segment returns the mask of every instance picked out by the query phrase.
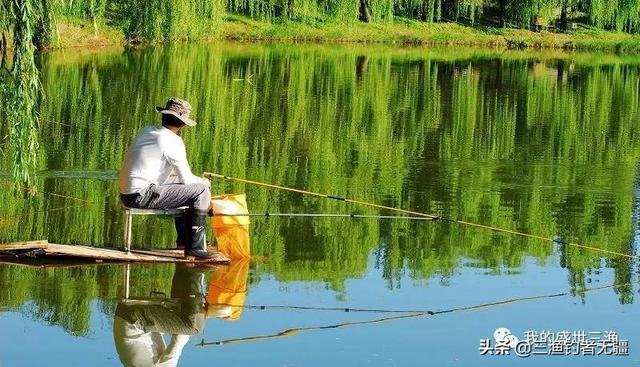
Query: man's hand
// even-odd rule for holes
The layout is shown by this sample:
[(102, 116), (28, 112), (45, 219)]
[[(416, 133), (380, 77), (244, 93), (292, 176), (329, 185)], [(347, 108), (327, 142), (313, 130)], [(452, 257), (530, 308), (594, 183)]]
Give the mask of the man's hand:
[(201, 179), (205, 185), (206, 185), (210, 188), (211, 188), (211, 184), (210, 180), (205, 178), (201, 178)]

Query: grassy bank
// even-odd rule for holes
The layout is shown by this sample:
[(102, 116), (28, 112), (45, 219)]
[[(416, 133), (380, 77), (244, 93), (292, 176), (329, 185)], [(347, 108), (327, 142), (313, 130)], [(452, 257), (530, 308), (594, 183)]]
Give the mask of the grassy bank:
[[(627, 52), (631, 53), (640, 52), (640, 36), (590, 29), (582, 29), (569, 33), (535, 32), (518, 29), (506, 29), (483, 27), (472, 27), (454, 23), (436, 23), (432, 24), (404, 19), (397, 19), (391, 24), (375, 24), (355, 23), (350, 25), (336, 24), (309, 25), (295, 22), (271, 23), (238, 16), (227, 16), (218, 28), (202, 38), (209, 40), (266, 41), (291, 42), (338, 42), (465, 46), (481, 46), (510, 49), (544, 48), (557, 49)], [(56, 48), (77, 47), (90, 48), (125, 44), (124, 35), (120, 30), (100, 23), (97, 28), (91, 22), (75, 19), (63, 19), (58, 26), (59, 37)]]
[(93, 23), (84, 19), (65, 17), (57, 25), (53, 45), (54, 48), (68, 48), (73, 47), (90, 48), (98, 48), (107, 46), (120, 45), (124, 44), (124, 36), (123, 32), (116, 28), (107, 25), (102, 22)]

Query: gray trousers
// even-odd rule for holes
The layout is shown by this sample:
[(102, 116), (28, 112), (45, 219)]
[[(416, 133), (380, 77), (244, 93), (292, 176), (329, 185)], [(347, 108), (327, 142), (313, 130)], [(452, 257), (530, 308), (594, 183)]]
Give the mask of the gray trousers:
[(195, 211), (206, 212), (209, 207), (211, 199), (210, 189), (207, 185), (198, 183), (194, 184), (189, 184), (175, 183), (175, 179), (173, 176), (167, 183), (160, 185), (151, 185), (140, 192), (135, 194), (121, 194), (120, 197), (124, 206), (132, 208), (147, 209), (167, 209), (185, 206), (189, 207), (184, 217), (175, 217), (175, 224), (178, 237), (177, 244), (182, 246), (189, 245), (189, 231), (191, 228), (191, 217)]
[(210, 189), (207, 185), (198, 183), (192, 184), (188, 184), (176, 183), (170, 180), (169, 182), (161, 185), (151, 185), (139, 193), (133, 194), (121, 194), (121, 200), (126, 207), (145, 209), (167, 209), (187, 206), (192, 210), (199, 210), (206, 211), (209, 207), (211, 199)]

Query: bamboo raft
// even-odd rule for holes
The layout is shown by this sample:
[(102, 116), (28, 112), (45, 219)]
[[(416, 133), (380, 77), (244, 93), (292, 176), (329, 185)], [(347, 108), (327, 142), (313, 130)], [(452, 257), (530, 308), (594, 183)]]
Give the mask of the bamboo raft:
[(58, 263), (62, 261), (69, 261), (77, 263), (120, 263), (124, 262), (151, 263), (189, 263), (219, 265), (229, 264), (230, 259), (222, 253), (216, 251), (213, 258), (206, 260), (197, 260), (184, 257), (182, 250), (168, 249), (148, 249), (132, 250), (128, 252), (119, 249), (94, 247), (77, 245), (54, 244), (44, 240), (0, 244), (0, 263), (32, 265), (38, 266), (44, 264)]

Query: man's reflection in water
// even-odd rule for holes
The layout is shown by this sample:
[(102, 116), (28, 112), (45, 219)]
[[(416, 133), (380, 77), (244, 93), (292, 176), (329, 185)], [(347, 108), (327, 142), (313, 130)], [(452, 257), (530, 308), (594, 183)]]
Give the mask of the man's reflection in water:
[[(176, 366), (183, 349), (191, 336), (199, 333), (203, 330), (205, 317), (213, 317), (226, 320), (236, 320), (240, 318), (247, 292), (249, 263), (249, 259), (235, 258), (230, 266), (217, 268), (211, 277), (207, 292), (205, 287), (206, 273), (212, 269), (178, 264), (174, 274), (170, 299), (126, 299), (119, 301), (116, 310), (113, 329), (116, 349), (124, 366)], [(248, 249), (250, 245), (248, 225), (236, 225), (216, 229), (216, 241), (219, 248), (234, 249)], [(167, 344), (165, 340), (165, 334), (171, 335)], [(125, 286), (128, 294), (128, 279)]]
[[(121, 361), (124, 366), (176, 366), (183, 349), (191, 336), (200, 333), (203, 329), (205, 317), (205, 279), (206, 269), (181, 265), (177, 265), (172, 283), (171, 299), (159, 300), (132, 300), (127, 299), (119, 301), (116, 309), (113, 330), (116, 349)], [(171, 335), (168, 344), (165, 340), (164, 334)]]

